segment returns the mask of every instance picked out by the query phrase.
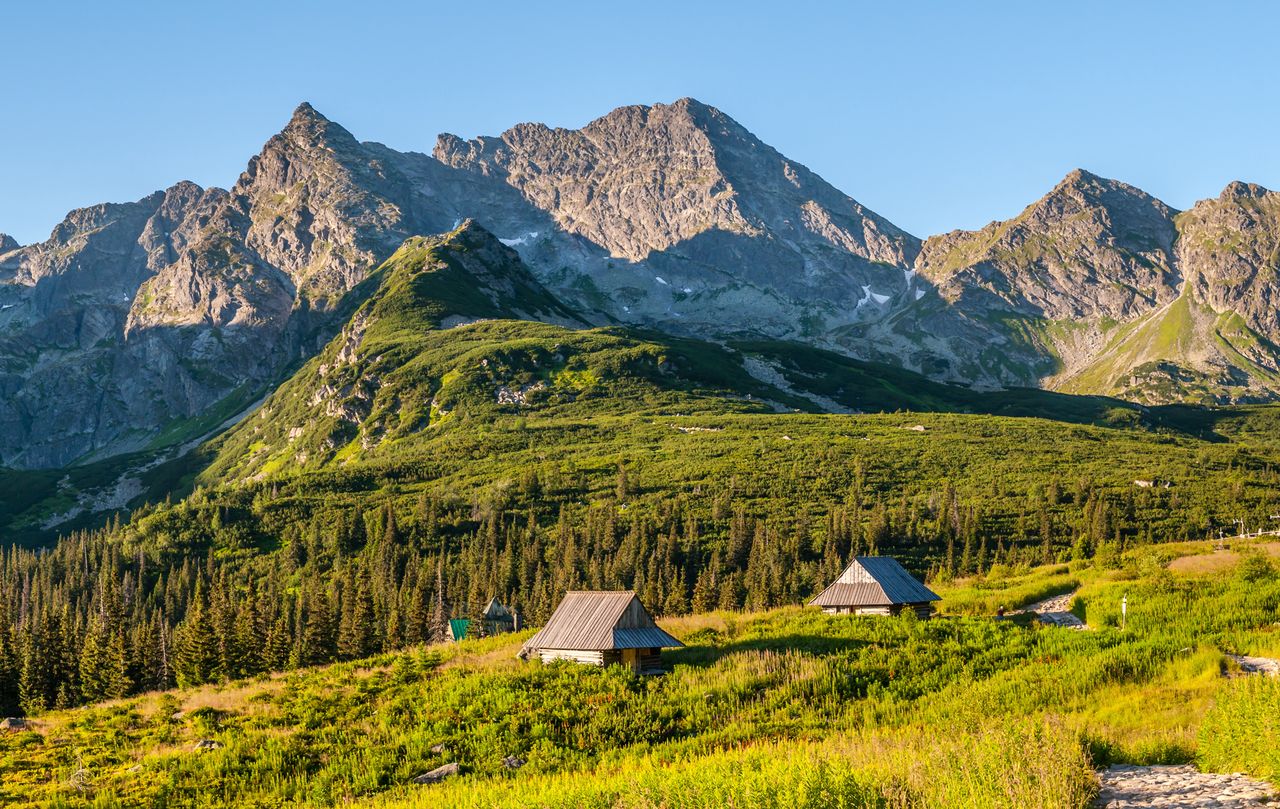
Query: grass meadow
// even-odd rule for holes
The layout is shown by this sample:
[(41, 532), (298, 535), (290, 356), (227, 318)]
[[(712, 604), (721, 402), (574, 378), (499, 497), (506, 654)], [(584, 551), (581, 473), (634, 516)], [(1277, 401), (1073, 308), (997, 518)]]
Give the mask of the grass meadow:
[[(1253, 565), (1168, 567), (1169, 560), (1212, 553), (1206, 545), (1186, 544), (1119, 558), (1112, 567), (1057, 565), (1011, 572), (998, 580), (964, 580), (944, 589), (943, 615), (933, 620), (832, 617), (795, 606), (758, 613), (709, 613), (664, 621), (687, 647), (667, 652), (670, 674), (645, 679), (622, 670), (520, 662), (514, 656), (524, 634), (419, 649), (348, 663), (141, 697), (38, 716), (33, 731), (0, 736), (0, 800), (7, 804), (78, 807), (323, 806), (356, 801), (371, 806), (546, 807), (1084, 807), (1096, 788), (1092, 767), (1110, 762), (1159, 763), (1190, 762), (1280, 780), (1277, 682), (1238, 675), (1226, 654), (1269, 652), (1280, 638), (1280, 580)], [(992, 602), (1012, 608), (1066, 590), (1078, 591), (1073, 607), (1094, 629), (1075, 631), (991, 617)], [(463, 774), (439, 785), (413, 785), (413, 776), (455, 760)], [(1123, 630), (1118, 615), (1122, 595), (1130, 605)], [(516, 770), (502, 764), (511, 755), (527, 762)], [(216, 743), (214, 750), (192, 750), (201, 739)]]

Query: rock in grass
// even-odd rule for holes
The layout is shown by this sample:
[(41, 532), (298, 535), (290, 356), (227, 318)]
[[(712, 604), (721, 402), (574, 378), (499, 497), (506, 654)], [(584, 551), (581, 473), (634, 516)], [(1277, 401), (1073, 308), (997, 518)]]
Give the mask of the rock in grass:
[(193, 751), (202, 751), (219, 749), (224, 746), (219, 741), (208, 739), (201, 739), (192, 747)]
[(0, 730), (8, 732), (18, 732), (30, 729), (30, 723), (23, 718), (15, 717), (7, 717), (0, 724)]
[(522, 758), (515, 756), (508, 756), (503, 759), (502, 762), (504, 768), (513, 770), (521, 768), (527, 763), (527, 759)]
[(451, 762), (428, 772), (421, 774), (413, 779), (413, 782), (419, 784), (429, 784), (441, 782), (445, 779), (459, 774), (460, 770), (460, 765), (456, 762)]
[(437, 754), (445, 752), (445, 746), (443, 743), (439, 743), (434, 745), (429, 748), (429, 752)]

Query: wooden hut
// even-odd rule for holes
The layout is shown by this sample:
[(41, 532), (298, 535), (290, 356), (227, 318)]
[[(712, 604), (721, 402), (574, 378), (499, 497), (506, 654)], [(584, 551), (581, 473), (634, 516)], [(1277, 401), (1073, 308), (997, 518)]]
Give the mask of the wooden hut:
[(515, 632), (518, 628), (518, 622), (516, 616), (505, 606), (499, 602), (495, 597), (490, 600), (483, 613), (483, 623), (486, 636)]
[(808, 604), (822, 608), (827, 614), (880, 615), (897, 615), (905, 609), (912, 609), (922, 618), (929, 618), (933, 612), (932, 602), (940, 600), (939, 596), (913, 577), (894, 558), (877, 556), (855, 557), (840, 576)]
[(661, 670), (661, 648), (684, 646), (681, 642), (657, 626), (633, 591), (574, 591), (566, 594), (545, 626), (525, 643), (518, 656), (524, 659), (537, 657), (546, 662), (562, 659), (597, 666), (616, 664), (630, 667), (642, 673)]

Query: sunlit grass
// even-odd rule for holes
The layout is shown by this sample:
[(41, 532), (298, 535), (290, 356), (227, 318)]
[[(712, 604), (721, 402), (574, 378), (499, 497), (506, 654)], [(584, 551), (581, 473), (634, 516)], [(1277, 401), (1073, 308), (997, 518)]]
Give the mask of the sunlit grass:
[[(1274, 641), (1280, 580), (1247, 581), (1233, 572), (1178, 579), (1137, 552), (1112, 569), (1045, 567), (999, 582), (961, 582), (943, 593), (971, 605), (995, 592), (1026, 594), (1079, 583), (1078, 607), (1097, 629), (1075, 632), (965, 614), (932, 619), (832, 617), (798, 606), (757, 613), (720, 612), (662, 621), (688, 645), (668, 653), (669, 675), (642, 679), (624, 671), (516, 661), (523, 634), (413, 650), (320, 668), (139, 698), (37, 717), (37, 732), (0, 737), (0, 797), (53, 806), (329, 805), (366, 799), (385, 806), (973, 806), (1084, 807), (1092, 790), (1090, 762), (1168, 763), (1201, 760), (1273, 777), (1270, 759), (1238, 734), (1230, 751), (1205, 728), (1225, 727), (1227, 712), (1244, 712), (1257, 739), (1267, 740), (1271, 694), (1231, 685), (1228, 651), (1262, 649)], [(412, 786), (412, 777), (449, 761), (459, 761), (464, 774), (441, 786)], [(1128, 625), (1118, 628), (1119, 595), (1129, 598)], [(191, 746), (205, 737), (223, 746), (197, 754)], [(513, 772), (501, 764), (508, 755), (528, 762)]]

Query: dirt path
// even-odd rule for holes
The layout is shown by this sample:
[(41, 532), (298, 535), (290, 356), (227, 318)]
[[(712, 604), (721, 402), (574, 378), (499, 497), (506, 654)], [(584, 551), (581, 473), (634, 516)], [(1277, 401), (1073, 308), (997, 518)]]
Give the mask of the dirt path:
[(1158, 806), (1164, 809), (1199, 809), (1206, 807), (1233, 809), (1276, 805), (1280, 798), (1269, 784), (1240, 774), (1200, 773), (1192, 765), (1157, 766), (1116, 765), (1098, 772), (1103, 787), (1094, 804), (1095, 809), (1135, 809)]
[(1069, 610), (1069, 606), (1076, 593), (1072, 592), (1031, 604), (1023, 608), (1023, 612), (1035, 613), (1038, 619), (1043, 623), (1080, 630), (1084, 630), (1090, 628)]

